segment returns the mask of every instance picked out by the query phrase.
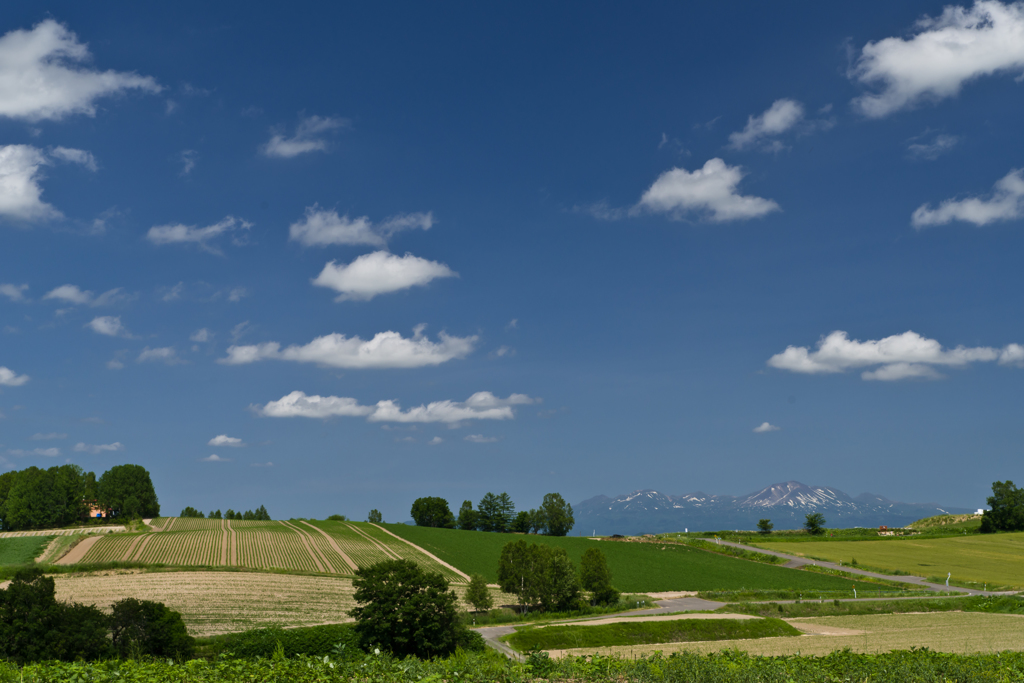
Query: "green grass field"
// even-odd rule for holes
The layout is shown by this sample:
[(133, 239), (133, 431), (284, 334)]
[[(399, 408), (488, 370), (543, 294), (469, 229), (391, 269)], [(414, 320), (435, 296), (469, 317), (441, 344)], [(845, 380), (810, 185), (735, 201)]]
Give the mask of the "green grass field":
[(818, 541), (813, 543), (761, 542), (756, 545), (771, 550), (847, 564), (854, 559), (864, 568), (880, 568), (891, 571), (901, 571), (917, 576), (945, 578), (948, 571), (954, 580), (996, 586), (1024, 587), (1024, 564), (1024, 532), (927, 539), (912, 537), (873, 541), (843, 542)]
[(19, 565), (32, 562), (45, 548), (49, 543), (52, 537), (44, 536), (31, 536), (0, 539), (0, 565)]
[(629, 621), (591, 626), (583, 625), (566, 625), (537, 628), (528, 627), (509, 636), (506, 641), (516, 650), (525, 651), (535, 648), (543, 650), (637, 645), (648, 644), (728, 640), (791, 636), (800, 636), (801, 632), (780, 619), (769, 618), (765, 619), (683, 619), (664, 621)]
[[(502, 547), (510, 541), (525, 540), (564, 548), (577, 567), (585, 550), (596, 546), (606, 556), (615, 587), (623, 591), (635, 593), (686, 590), (778, 590), (782, 589), (836, 591), (849, 591), (854, 583), (848, 579), (806, 572), (731, 558), (684, 546), (672, 544), (599, 541), (576, 537), (528, 536), (430, 528), (399, 524), (385, 524), (386, 528), (469, 574), (480, 573), (491, 583), (497, 582), (497, 567)], [(878, 585), (857, 582), (858, 590), (877, 590)]]

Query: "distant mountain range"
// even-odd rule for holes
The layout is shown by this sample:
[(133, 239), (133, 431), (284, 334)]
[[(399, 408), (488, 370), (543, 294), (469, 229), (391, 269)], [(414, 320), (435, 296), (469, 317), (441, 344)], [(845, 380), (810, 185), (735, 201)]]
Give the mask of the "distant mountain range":
[(613, 498), (601, 494), (573, 506), (575, 521), (574, 532), (588, 534), (596, 531), (597, 535), (659, 533), (678, 531), (710, 531), (732, 529), (754, 530), (760, 518), (770, 518), (777, 530), (801, 528), (807, 513), (823, 513), (828, 527), (874, 527), (882, 525), (900, 527), (921, 518), (943, 514), (967, 514), (974, 510), (942, 506), (933, 503), (915, 504), (897, 502), (875, 494), (864, 493), (853, 498), (835, 488), (810, 486), (794, 481), (772, 485), (746, 496), (709, 495), (701, 492), (675, 496), (652, 490), (640, 490)]

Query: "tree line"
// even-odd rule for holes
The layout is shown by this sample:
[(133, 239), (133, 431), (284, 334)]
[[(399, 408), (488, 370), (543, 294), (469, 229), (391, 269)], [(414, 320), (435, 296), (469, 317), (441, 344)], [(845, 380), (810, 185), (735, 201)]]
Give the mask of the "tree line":
[(229, 508), (226, 512), (222, 514), (220, 509), (210, 512), (207, 516), (200, 511), (188, 506), (182, 510), (179, 516), (183, 518), (200, 518), (220, 520), (221, 519), (247, 521), (271, 521), (271, 518), (265, 507), (261, 505), (256, 511), (248, 510), (244, 513), (235, 511)]
[(463, 502), (457, 517), (452, 513), (446, 499), (438, 497), (422, 497), (413, 502), (411, 514), (416, 525), (440, 528), (452, 528), (503, 533), (539, 533), (554, 536), (565, 536), (574, 527), (573, 509), (558, 492), (546, 494), (539, 508), (516, 512), (514, 503), (507, 493), (496, 494), (488, 492), (480, 501), (475, 510), (470, 500)]
[(96, 475), (73, 463), (44, 469), (33, 466), (22, 470), (6, 472), (0, 476), (0, 530), (13, 531), (64, 527), (86, 520), (94, 506), (110, 516), (125, 518), (155, 517), (159, 515), (160, 506), (149, 472), (141, 466), (130, 464), (114, 466), (97, 479)]

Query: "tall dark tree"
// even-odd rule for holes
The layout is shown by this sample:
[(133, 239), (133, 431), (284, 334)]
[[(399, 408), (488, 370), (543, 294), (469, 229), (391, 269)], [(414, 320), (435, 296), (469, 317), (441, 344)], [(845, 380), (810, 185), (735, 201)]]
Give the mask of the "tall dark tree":
[(992, 484), (993, 495), (987, 498), (987, 503), (991, 509), (984, 512), (980, 531), (984, 533), (990, 533), (996, 531), (1017, 531), (1024, 530), (1024, 489), (1018, 488), (1008, 479), (1006, 482), (997, 481)]
[(459, 643), (461, 631), (466, 630), (459, 622), (457, 610), (457, 597), (441, 574), (424, 572), (417, 564), (408, 560), (388, 560), (357, 570), (353, 582), (355, 589), (354, 598), (359, 606), (349, 611), (356, 621), (355, 629), (364, 648), (378, 647), (400, 658), (411, 655), (422, 658), (443, 657), (453, 652)]
[(411, 515), (417, 526), (440, 528), (455, 528), (455, 519), (449, 508), (447, 500), (439, 497), (422, 497), (415, 500), (411, 509)]
[(543, 520), (547, 535), (558, 536), (566, 536), (574, 525), (574, 519), (572, 507), (557, 493), (549, 493), (544, 496), (540, 510), (543, 516)]
[(612, 587), (611, 574), (604, 555), (599, 548), (589, 548), (583, 554), (580, 567), (580, 578), (583, 588), (591, 592), (595, 601), (600, 604), (616, 604), (619, 599), (619, 592)]
[(271, 521), (271, 517), (265, 507), (266, 506), (261, 505), (255, 512), (255, 519), (258, 521)]
[(478, 527), (478, 513), (473, 508), (472, 501), (465, 500), (460, 508), (456, 524), (457, 528), (461, 530), (476, 530)]
[(505, 493), (498, 495), (488, 492), (481, 500), (478, 506), (478, 528), (483, 531), (489, 531), (503, 533), (509, 531), (515, 516), (515, 507), (509, 495)]
[(516, 516), (511, 525), (511, 531), (515, 533), (529, 533), (530, 530), (531, 518), (530, 512), (522, 509)]
[[(205, 518), (203, 513), (190, 506), (186, 506), (180, 513), (179, 517), (184, 518)], [(210, 518), (213, 519), (213, 512), (210, 513)]]
[(116, 511), (123, 517), (159, 517), (160, 508), (157, 496), (149, 472), (139, 465), (126, 464), (113, 467), (102, 475), (97, 484), (97, 494), (101, 505)]

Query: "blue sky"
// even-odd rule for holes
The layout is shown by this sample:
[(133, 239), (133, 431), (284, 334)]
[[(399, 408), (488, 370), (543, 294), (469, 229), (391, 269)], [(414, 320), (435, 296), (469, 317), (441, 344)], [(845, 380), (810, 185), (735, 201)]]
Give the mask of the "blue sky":
[(172, 7), (18, 3), (4, 8), (0, 55), (0, 468), (44, 467), (70, 461), (97, 472), (130, 461), (151, 470), (164, 510), (266, 507), (276, 517), (383, 512), (386, 521), (404, 520), (415, 497), (440, 494), (454, 504), (504, 490), (524, 509), (555, 490), (571, 501), (637, 489), (740, 494), (789, 479), (916, 502), (979, 507), (994, 480), (1019, 479), (1024, 366), (1021, 253), (1024, 224), (1024, 5), (986, 2), (960, 6), (936, 3), (814, 4), (551, 3), (345, 6), (180, 3)]

